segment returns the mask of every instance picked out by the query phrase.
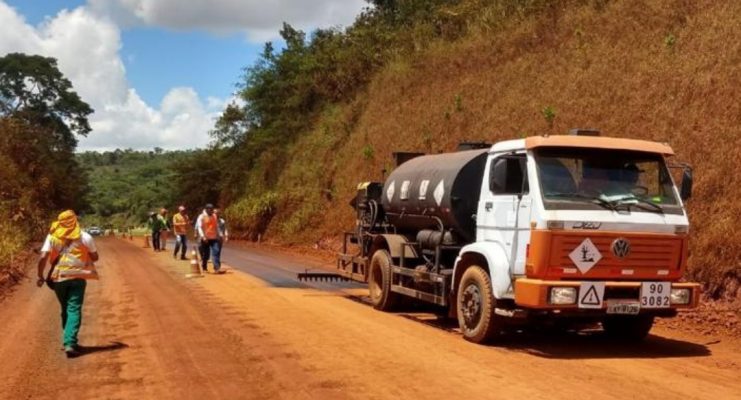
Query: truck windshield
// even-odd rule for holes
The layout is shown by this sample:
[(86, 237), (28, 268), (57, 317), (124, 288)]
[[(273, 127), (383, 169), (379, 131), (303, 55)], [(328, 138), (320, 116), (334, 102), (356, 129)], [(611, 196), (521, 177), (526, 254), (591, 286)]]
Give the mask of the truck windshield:
[(536, 150), (535, 156), (539, 181), (546, 209), (598, 209), (625, 210), (664, 213), (681, 214), (682, 210), (676, 197), (673, 183), (663, 157), (658, 154), (620, 150), (568, 148), (543, 148)]

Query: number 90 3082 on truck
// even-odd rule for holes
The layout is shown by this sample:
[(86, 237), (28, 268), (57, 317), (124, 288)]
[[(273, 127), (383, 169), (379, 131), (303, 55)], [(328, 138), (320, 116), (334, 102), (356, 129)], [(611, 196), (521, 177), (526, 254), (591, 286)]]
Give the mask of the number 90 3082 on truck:
[[(378, 310), (392, 310), (404, 296), (447, 308), (449, 315), (457, 319), (464, 338), (475, 343), (495, 340), (510, 326), (537, 323), (600, 323), (608, 335), (627, 340), (640, 340), (648, 334), (656, 317), (673, 317), (680, 309), (697, 307), (701, 285), (681, 281), (687, 260), (689, 225), (684, 203), (691, 196), (692, 170), (687, 164), (669, 164), (673, 151), (669, 145), (650, 141), (603, 137), (595, 130), (573, 130), (571, 135), (535, 136), (452, 153), (420, 155), (398, 164), (385, 181), (360, 183), (353, 205), (357, 213), (356, 230), (344, 234), (344, 244), (337, 261), (339, 276), (367, 283), (372, 304)], [(681, 176), (681, 186), (675, 186), (673, 175)]]

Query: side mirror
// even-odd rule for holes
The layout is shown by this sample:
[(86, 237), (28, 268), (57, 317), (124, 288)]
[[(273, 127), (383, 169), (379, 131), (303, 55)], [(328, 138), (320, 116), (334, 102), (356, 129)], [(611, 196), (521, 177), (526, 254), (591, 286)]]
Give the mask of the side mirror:
[(496, 193), (501, 193), (505, 192), (507, 180), (507, 158), (498, 158), (492, 165), (490, 170), (489, 183), (489, 188), (491, 192)]
[(680, 196), (683, 201), (687, 201), (691, 197), (693, 182), (693, 172), (691, 166), (686, 166), (683, 172), (681, 185), (680, 192)]

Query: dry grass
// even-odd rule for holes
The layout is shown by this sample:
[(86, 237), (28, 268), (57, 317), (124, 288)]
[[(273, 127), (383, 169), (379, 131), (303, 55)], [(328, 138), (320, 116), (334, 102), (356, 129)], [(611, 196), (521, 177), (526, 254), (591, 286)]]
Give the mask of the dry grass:
[[(392, 150), (452, 150), (460, 140), (498, 140), (548, 132), (561, 133), (572, 127), (598, 127), (607, 135), (665, 141), (673, 146), (679, 159), (695, 166), (696, 187), (688, 208), (693, 226), (689, 276), (705, 282), (712, 297), (738, 297), (741, 274), (741, 182), (739, 178), (741, 135), (741, 2), (655, 0), (651, 1), (614, 1), (601, 8), (586, 2), (513, 24), (501, 34), (489, 34), (484, 28), (453, 44), (433, 44), (426, 53), (411, 60), (398, 60), (376, 76), (367, 93), (361, 94), (363, 109), (348, 135), (341, 135), (342, 142), (315, 149), (317, 153), (300, 158), (299, 166), (305, 167), (318, 158), (322, 179), (283, 179), (284, 189), (300, 181), (318, 194), (330, 182), (334, 194), (310, 212), (304, 235), (319, 239), (353, 227), (352, 212), (347, 205), (359, 180), (381, 180), (381, 169), (390, 165)], [(557, 111), (553, 126), (550, 130), (540, 111), (550, 105)], [(293, 216), (284, 210), (274, 222), (284, 224)], [(373, 148), (373, 157), (367, 157), (367, 147)], [(275, 231), (286, 240), (292, 235)]]
[(24, 276), (26, 266), (30, 259), (30, 252), (24, 251), (27, 241), (26, 235), (19, 235), (17, 227), (12, 226), (6, 219), (5, 222), (0, 221), (0, 235), (3, 239), (0, 242), (0, 296), (4, 293), (6, 288), (11, 286), (19, 281)]

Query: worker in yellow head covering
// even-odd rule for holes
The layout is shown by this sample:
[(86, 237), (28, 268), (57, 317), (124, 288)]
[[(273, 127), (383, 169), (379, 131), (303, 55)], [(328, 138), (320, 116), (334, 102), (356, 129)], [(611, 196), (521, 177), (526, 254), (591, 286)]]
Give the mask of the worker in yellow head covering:
[[(64, 348), (68, 357), (75, 357), (81, 355), (82, 348), (78, 344), (77, 338), (81, 324), (82, 308), (87, 280), (99, 278), (94, 263), (99, 258), (95, 244), (92, 236), (81, 230), (76, 214), (70, 209), (59, 214), (56, 221), (52, 223), (48, 234), (41, 251), (41, 256), (37, 264), (38, 276), (37, 286), (42, 286), (46, 281), (55, 292), (61, 307), (62, 323), (64, 328), (63, 337)], [(44, 272), (46, 264), (51, 259), (51, 270), (46, 278)]]
[(49, 234), (55, 238), (62, 241), (67, 240), (78, 240), (81, 235), (81, 230), (77, 220), (77, 217), (73, 210), (68, 210), (59, 214), (59, 215), (56, 221), (52, 223)]

